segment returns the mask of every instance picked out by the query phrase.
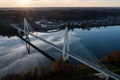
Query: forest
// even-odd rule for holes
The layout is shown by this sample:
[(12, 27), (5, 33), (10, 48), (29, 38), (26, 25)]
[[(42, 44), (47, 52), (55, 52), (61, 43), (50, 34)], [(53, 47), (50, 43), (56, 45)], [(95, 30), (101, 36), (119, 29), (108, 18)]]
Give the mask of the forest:
[(51, 20), (87, 20), (98, 19), (105, 18), (109, 16), (113, 16), (116, 17), (120, 16), (120, 8), (41, 8), (43, 9), (39, 8), (30, 8), (20, 9), (16, 9), (12, 8), (14, 9), (10, 9), (4, 10), (6, 9), (0, 9), (0, 19), (13, 19), (14, 21), (18, 21), (22, 19), (23, 17), (27, 17), (40, 19), (44, 17), (45, 18)]

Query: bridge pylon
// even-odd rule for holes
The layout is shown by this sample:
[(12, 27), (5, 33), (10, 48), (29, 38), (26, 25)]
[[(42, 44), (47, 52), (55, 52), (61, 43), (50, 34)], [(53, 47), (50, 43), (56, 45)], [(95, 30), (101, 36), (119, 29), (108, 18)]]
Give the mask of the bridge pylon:
[(70, 54), (66, 53), (70, 51), (69, 42), (69, 37), (68, 28), (66, 26), (65, 31), (64, 38), (63, 51), (63, 59), (64, 61), (68, 61), (69, 59), (69, 55)]
[[(25, 39), (30, 42), (30, 39), (28, 34), (26, 34), (26, 32), (29, 33), (29, 25), (26, 18), (24, 18), (24, 31)], [(26, 48), (28, 52), (29, 55), (30, 53), (30, 45), (26, 43)]]

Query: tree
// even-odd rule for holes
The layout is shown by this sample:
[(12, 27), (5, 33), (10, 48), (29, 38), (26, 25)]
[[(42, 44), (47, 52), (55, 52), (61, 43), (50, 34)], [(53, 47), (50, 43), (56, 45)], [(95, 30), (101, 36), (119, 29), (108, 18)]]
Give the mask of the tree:
[(113, 59), (111, 55), (110, 54), (106, 54), (108, 55), (105, 55), (101, 61), (104, 63), (113, 62)]
[(112, 55), (114, 62), (120, 62), (120, 51), (116, 51), (112, 53)]

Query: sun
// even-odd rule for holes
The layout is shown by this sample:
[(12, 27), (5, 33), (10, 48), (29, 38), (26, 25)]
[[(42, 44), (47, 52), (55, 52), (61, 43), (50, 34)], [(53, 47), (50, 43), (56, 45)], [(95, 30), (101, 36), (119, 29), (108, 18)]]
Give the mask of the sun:
[(20, 3), (23, 4), (29, 4), (30, 2), (30, 0), (20, 0)]

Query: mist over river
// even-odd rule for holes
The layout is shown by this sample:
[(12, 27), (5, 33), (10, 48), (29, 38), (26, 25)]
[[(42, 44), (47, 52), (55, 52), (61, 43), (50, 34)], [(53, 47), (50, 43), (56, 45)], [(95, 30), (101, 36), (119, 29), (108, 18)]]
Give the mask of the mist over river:
[[(99, 59), (101, 59), (104, 55), (109, 53), (109, 54), (115, 51), (120, 51), (120, 26), (106, 26), (108, 27), (91, 28), (90, 30), (80, 29), (75, 28), (72, 32), (72, 30), (69, 30), (69, 36), (70, 46), (70, 50), (72, 54), (76, 54), (80, 56), (84, 56), (83, 52), (87, 51), (86, 50), (86, 48), (92, 53)], [(31, 54), (29, 55), (27, 54), (26, 45), (25, 45), (26, 43), (17, 37), (15, 36), (9, 38), (6, 36), (0, 36), (0, 77), (5, 75), (9, 73), (12, 73), (25, 72), (30, 69), (34, 69), (36, 66), (40, 66), (39, 65), (48, 67), (51, 62), (51, 61), (41, 54), (35, 50), (36, 49), (31, 48)], [(33, 33), (38, 35), (37, 36), (41, 37), (53, 43), (62, 48), (64, 39), (64, 30), (61, 30), (61, 31), (50, 33)], [(30, 35), (30, 39), (32, 43), (49, 54), (50, 55), (54, 56), (54, 58), (58, 59), (58, 58), (62, 57), (62, 53), (61, 53), (56, 50), (51, 46), (31, 36)]]

